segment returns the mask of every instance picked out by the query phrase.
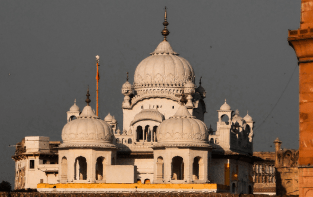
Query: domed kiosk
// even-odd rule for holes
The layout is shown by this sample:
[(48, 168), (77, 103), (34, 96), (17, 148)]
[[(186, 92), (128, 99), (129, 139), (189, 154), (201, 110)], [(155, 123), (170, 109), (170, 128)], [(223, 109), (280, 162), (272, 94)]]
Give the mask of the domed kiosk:
[(209, 161), (211, 157), (211, 147), (208, 143), (208, 130), (205, 123), (191, 115), (185, 105), (180, 106), (175, 115), (166, 120), (161, 123), (157, 131), (158, 143), (153, 146), (154, 152), (154, 183), (204, 183), (208, 182), (208, 177)]
[(114, 144), (112, 144), (113, 134), (111, 126), (97, 116), (89, 105), (90, 101), (89, 96), (89, 89), (87, 93), (86, 105), (81, 113), (76, 119), (69, 122), (63, 127), (62, 136), (63, 143), (59, 147), (59, 166), (60, 181), (61, 183), (74, 182), (82, 183), (87, 182), (105, 182), (105, 168), (107, 165), (111, 165), (115, 163), (116, 153), (116, 148)]

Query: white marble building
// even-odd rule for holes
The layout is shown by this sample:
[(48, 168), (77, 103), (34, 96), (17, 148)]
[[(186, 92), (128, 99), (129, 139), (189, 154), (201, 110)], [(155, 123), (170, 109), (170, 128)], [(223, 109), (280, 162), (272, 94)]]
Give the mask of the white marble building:
[[(217, 111), (218, 119), (216, 132), (203, 123), (206, 110), (205, 100), (206, 93), (200, 82), (199, 86), (195, 86), (195, 73), (190, 63), (173, 50), (166, 38), (169, 33), (167, 29), (168, 24), (165, 18), (163, 34), (164, 39), (149, 56), (140, 62), (135, 71), (133, 85), (127, 80), (122, 86), (122, 92), (124, 99), (121, 105), (123, 112), (123, 122), (121, 131), (119, 128), (113, 112), (102, 119), (95, 114), (89, 103), (89, 90), (86, 99), (87, 104), (82, 110), (76, 105), (76, 101), (67, 113), (67, 120), (62, 132), (62, 143), (48, 142), (50, 138), (44, 137), (25, 137), (18, 148), (13, 158), (16, 162), (16, 174), (15, 189), (36, 188), (37, 183), (133, 183), (137, 182), (158, 184), (163, 183), (182, 184), (215, 183), (229, 187), (230, 191), (234, 193), (251, 193), (253, 187), (252, 178), (253, 128), (253, 119), (247, 114), (243, 119), (239, 115), (238, 110), (234, 113), (226, 102)], [(52, 149), (52, 143), (55, 143), (57, 148)], [(30, 143), (32, 139), (37, 142)], [(226, 116), (229, 120), (224, 120)]]

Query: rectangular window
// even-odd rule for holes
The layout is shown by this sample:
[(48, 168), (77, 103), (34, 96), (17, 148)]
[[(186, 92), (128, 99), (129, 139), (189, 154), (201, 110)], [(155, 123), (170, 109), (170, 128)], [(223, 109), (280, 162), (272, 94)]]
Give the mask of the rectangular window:
[(30, 160), (30, 169), (34, 169), (35, 165), (34, 162), (34, 160)]

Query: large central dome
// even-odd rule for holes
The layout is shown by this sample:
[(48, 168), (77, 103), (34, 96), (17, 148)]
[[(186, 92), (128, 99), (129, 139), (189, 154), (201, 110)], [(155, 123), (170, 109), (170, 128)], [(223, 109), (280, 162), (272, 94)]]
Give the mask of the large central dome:
[(157, 47), (153, 53), (148, 57), (141, 61), (141, 63), (137, 66), (134, 77), (134, 88), (137, 89), (144, 88), (163, 87), (176, 88), (180, 87), (183, 88), (184, 84), (190, 79), (194, 84), (194, 77), (195, 77), (193, 69), (189, 62), (185, 59), (179, 56), (178, 53), (174, 52), (168, 41), (163, 40)]

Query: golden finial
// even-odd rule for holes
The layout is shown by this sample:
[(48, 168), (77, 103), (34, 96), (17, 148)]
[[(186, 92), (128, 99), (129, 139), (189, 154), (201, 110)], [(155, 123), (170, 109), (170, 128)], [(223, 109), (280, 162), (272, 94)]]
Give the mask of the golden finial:
[(87, 99), (84, 101), (88, 104), (86, 105), (89, 106), (89, 104), (91, 101), (89, 98), (90, 94), (89, 93), (89, 86), (88, 84), (87, 94), (86, 95)]
[(163, 21), (164, 28), (161, 33), (162, 33), (162, 34), (164, 37), (164, 41), (168, 40), (167, 39), (167, 35), (168, 36), (170, 32), (167, 30), (167, 26), (170, 24), (167, 22), (167, 10), (165, 6), (164, 23)]

